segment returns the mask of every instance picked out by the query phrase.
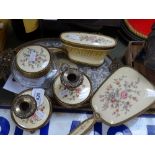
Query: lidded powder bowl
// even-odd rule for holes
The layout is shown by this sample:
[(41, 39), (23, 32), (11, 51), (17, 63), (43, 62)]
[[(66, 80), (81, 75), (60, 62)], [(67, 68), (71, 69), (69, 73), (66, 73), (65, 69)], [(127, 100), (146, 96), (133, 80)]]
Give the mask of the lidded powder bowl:
[(54, 54), (46, 48), (42, 46), (38, 45), (30, 45), (22, 48), (18, 51), (12, 65), (12, 72), (15, 79), (17, 81), (22, 85), (26, 86), (27, 87), (45, 87), (49, 85), (49, 83), (54, 76), (56, 75), (57, 71), (57, 69), (55, 61), (56, 60)]
[(36, 78), (40, 77), (48, 72), (50, 67), (50, 54), (48, 50), (44, 47), (36, 45), (34, 45), (25, 47), (24, 48), (19, 50), (16, 56), (16, 58), (15, 62), (18, 69), (24, 76), (32, 78)]

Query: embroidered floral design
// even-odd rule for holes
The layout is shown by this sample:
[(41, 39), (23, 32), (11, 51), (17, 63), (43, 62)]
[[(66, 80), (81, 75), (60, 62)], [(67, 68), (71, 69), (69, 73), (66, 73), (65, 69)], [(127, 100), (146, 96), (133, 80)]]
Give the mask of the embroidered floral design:
[(35, 50), (30, 48), (26, 48), (29, 50), (25, 52), (23, 52), (23, 57), (20, 61), (22, 66), (26, 66), (27, 65), (33, 69), (36, 68), (38, 68), (42, 67), (42, 64), (47, 61), (46, 54), (44, 52), (42, 48), (41, 47), (41, 51)]
[(120, 93), (121, 99), (126, 99), (128, 95), (128, 93), (124, 90)]
[(119, 78), (113, 80), (113, 82), (106, 87), (106, 92), (105, 90), (104, 95), (100, 95), (99, 98), (102, 103), (103, 103), (102, 110), (104, 111), (110, 108), (113, 112), (113, 115), (118, 116), (116, 117), (120, 116), (120, 112), (123, 111), (125, 115), (126, 114), (130, 111), (130, 109), (134, 103), (138, 102), (138, 96), (140, 96), (140, 92), (138, 88), (138, 83), (139, 85), (140, 80), (138, 77), (137, 80), (129, 82), (126, 80), (127, 76), (124, 76), (124, 75)]
[(111, 40), (107, 39), (102, 37), (102, 38), (97, 36), (85, 35), (81, 35), (80, 37), (80, 41), (84, 41), (92, 43), (104, 44), (102, 43), (107, 44), (112, 43)]
[(82, 89), (86, 87), (83, 83), (82, 85), (81, 85), (73, 90), (71, 90), (67, 89), (64, 85), (60, 85), (59, 88), (59, 93), (60, 91), (59, 95), (62, 97), (60, 98), (65, 98), (71, 101), (72, 101), (79, 97), (81, 93)]
[(103, 44), (108, 45), (110, 43), (111, 45), (112, 41), (112, 40), (102, 37), (101, 37), (94, 35), (81, 34), (77, 35), (70, 34), (65, 36), (67, 37), (65, 38), (68, 38), (72, 40), (77, 41), (77, 40), (82, 42), (83, 41), (88, 42), (92, 44), (96, 43), (101, 44), (105, 43)]
[[(32, 115), (32, 116), (27, 119), (25, 119), (21, 120), (25, 123), (29, 123), (34, 124), (37, 122), (41, 121), (43, 119), (39, 117), (36, 112)], [(44, 114), (45, 114), (44, 109), (45, 111), (45, 106), (46, 105), (42, 104), (37, 107), (37, 111), (39, 111), (43, 113)]]

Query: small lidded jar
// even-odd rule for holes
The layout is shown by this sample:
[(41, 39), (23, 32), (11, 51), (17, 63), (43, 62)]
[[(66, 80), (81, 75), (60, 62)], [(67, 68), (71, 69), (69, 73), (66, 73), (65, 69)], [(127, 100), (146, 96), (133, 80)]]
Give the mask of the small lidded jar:
[(47, 48), (40, 45), (28, 45), (30, 46), (26, 46), (18, 50), (15, 58), (12, 65), (12, 73), (16, 81), (20, 83), (22, 85), (29, 88), (39, 87), (46, 88), (51, 84), (48, 83), (51, 83), (51, 79), (54, 78), (57, 73), (57, 68), (56, 66), (54, 54), (53, 55), (51, 50), (49, 53), (49, 50)]
[(31, 78), (36, 78), (40, 77), (44, 75), (49, 71), (50, 67), (50, 54), (48, 50), (46, 48), (39, 45), (30, 45), (32, 46), (27, 46), (19, 50), (16, 56), (16, 58), (15, 62), (18, 70), (25, 76)]
[(84, 106), (86, 102), (90, 97), (92, 88), (91, 83), (87, 76), (75, 68), (67, 68), (58, 76), (57, 76), (54, 82), (53, 87), (53, 92), (56, 99), (62, 106), (69, 108), (75, 108)]

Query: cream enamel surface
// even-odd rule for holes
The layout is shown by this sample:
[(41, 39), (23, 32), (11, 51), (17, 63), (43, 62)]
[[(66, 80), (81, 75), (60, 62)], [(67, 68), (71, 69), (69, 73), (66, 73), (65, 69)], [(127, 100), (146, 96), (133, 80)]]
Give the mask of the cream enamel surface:
[(105, 55), (103, 54), (99, 56), (89, 56), (89, 53), (86, 53), (84, 50), (84, 53), (79, 54), (76, 50), (71, 52), (69, 50), (68, 54), (70, 59), (74, 61), (82, 63), (87, 64), (94, 66), (98, 66), (102, 64), (103, 64), (104, 60), (104, 57), (107, 55), (103, 56)]
[[(100, 114), (101, 118), (109, 124), (114, 125), (126, 120), (139, 113), (151, 105), (155, 99), (155, 90), (153, 85), (148, 82), (145, 78), (136, 71), (128, 67), (124, 67), (119, 69), (101, 86), (95, 94), (92, 99), (92, 105), (96, 112)], [(127, 81), (129, 82), (136, 79), (138, 76), (140, 79), (140, 81), (138, 85), (138, 88), (140, 92), (140, 96), (138, 98), (138, 102), (133, 103), (133, 104), (130, 109), (131, 110), (126, 113), (125, 115), (123, 111), (120, 111), (120, 116), (116, 117), (117, 116), (113, 115), (113, 110), (110, 108), (103, 110), (103, 107), (102, 109), (104, 102), (102, 101), (100, 101), (100, 95), (101, 95), (105, 94), (106, 88), (109, 84), (112, 84), (113, 86), (113, 79), (121, 77), (122, 75), (126, 75), (127, 77)]]
[[(94, 34), (85, 33), (75, 32), (67, 32), (69, 33), (65, 32), (67, 33), (63, 33), (61, 36), (62, 39), (71, 43), (77, 43), (75, 44), (85, 45), (97, 47), (110, 47), (115, 45), (116, 43), (114, 39), (107, 36)], [(81, 37), (86, 37), (87, 35), (90, 39), (85, 40), (81, 40)], [(95, 38), (94, 40), (92, 39), (91, 41), (91, 38)], [(98, 40), (99, 40), (99, 42), (95, 41)]]
[[(18, 52), (16, 58), (18, 59), (16, 59), (18, 67), (20, 67), (21, 70), (27, 72), (38, 72), (43, 70), (49, 65), (50, 59), (50, 55), (47, 49), (45, 49), (45, 48), (38, 45), (34, 45), (32, 46), (28, 46), (22, 49)], [(45, 56), (46, 61), (44, 62), (40, 62), (38, 68), (36, 64), (34, 66), (34, 68), (33, 68), (29, 66), (29, 61), (30, 63), (31, 59), (29, 56), (28, 59), (26, 61), (24, 66), (23, 66), (21, 61), (24, 57), (24, 53), (28, 54), (26, 53), (28, 53), (28, 48), (33, 49), (36, 51), (41, 52), (42, 49)], [(36, 63), (36, 61), (33, 62)], [(35, 59), (34, 57), (33, 59)]]
[[(26, 120), (28, 119), (21, 119), (17, 117), (16, 116), (13, 112), (13, 116), (16, 122), (22, 127), (27, 129), (31, 129), (36, 128), (40, 126), (46, 121), (49, 116), (50, 111), (50, 107), (49, 103), (50, 104), (46, 96), (44, 96), (44, 100), (42, 104), (45, 106), (44, 113), (44, 117), (45, 115), (44, 119), (42, 119), (38, 121), (34, 122), (36, 123), (32, 123), (29, 121)], [(25, 92), (21, 95), (24, 95), (29, 94), (27, 95), (32, 95), (32, 92), (33, 91), (29, 90)]]
[[(54, 83), (54, 92), (58, 99), (62, 102), (66, 104), (73, 105), (77, 104), (82, 102), (88, 98), (91, 91), (91, 86), (89, 81), (85, 75), (84, 78), (83, 82), (86, 87), (84, 88), (81, 87), (81, 85), (77, 88), (81, 88), (82, 90), (77, 98), (76, 96), (75, 99), (71, 100), (68, 98), (67, 97), (63, 98), (62, 96), (63, 92), (59, 90), (59, 87), (62, 86), (63, 86), (61, 82), (60, 77), (58, 77)], [(66, 89), (66, 91), (64, 91), (64, 93), (69, 94), (67, 93), (71, 90)], [(70, 98), (72, 98), (72, 95), (69, 95)]]
[(104, 62), (104, 58), (110, 53), (110, 50), (105, 50), (91, 49), (76, 47), (65, 44), (64, 45), (65, 47), (68, 52), (68, 55), (71, 60), (82, 63), (87, 64), (94, 66), (98, 66), (102, 64)]

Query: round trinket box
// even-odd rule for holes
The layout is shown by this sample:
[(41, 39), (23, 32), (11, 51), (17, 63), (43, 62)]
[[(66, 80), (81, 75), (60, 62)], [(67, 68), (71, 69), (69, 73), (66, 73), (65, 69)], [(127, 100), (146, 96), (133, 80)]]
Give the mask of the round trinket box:
[[(13, 120), (20, 128), (30, 131), (34, 131), (44, 126), (48, 121), (52, 113), (52, 105), (50, 100), (46, 95), (42, 94), (42, 99), (40, 99), (38, 100), (36, 95), (33, 97), (33, 93), (34, 94), (38, 94), (39, 92), (35, 91), (39, 89), (35, 88), (37, 89), (29, 89), (20, 93), (13, 101), (11, 109), (11, 116)], [(42, 88), (41, 90), (43, 90)]]
[(44, 47), (39, 45), (29, 45), (31, 46), (27, 46), (19, 50), (16, 56), (15, 63), (17, 67), (18, 70), (26, 77), (32, 78), (36, 78), (40, 77), (44, 75), (48, 72), (49, 72), (50, 68), (50, 62), (51, 60), (49, 51)]
[(14, 79), (22, 85), (29, 88), (40, 87), (44, 88), (48, 88), (50, 87), (51, 79), (54, 78), (58, 71), (58, 69), (56, 65), (56, 59), (52, 51), (53, 50), (48, 51), (48, 49), (42, 46), (38, 45), (30, 45), (19, 49), (14, 60), (12, 64), (12, 72)]
[(53, 85), (53, 89), (54, 95), (57, 101), (62, 105), (68, 108), (75, 108), (83, 106), (90, 97), (92, 88), (91, 83), (87, 76), (85, 75), (77, 69), (73, 68), (67, 68), (58, 76), (56, 78)]

